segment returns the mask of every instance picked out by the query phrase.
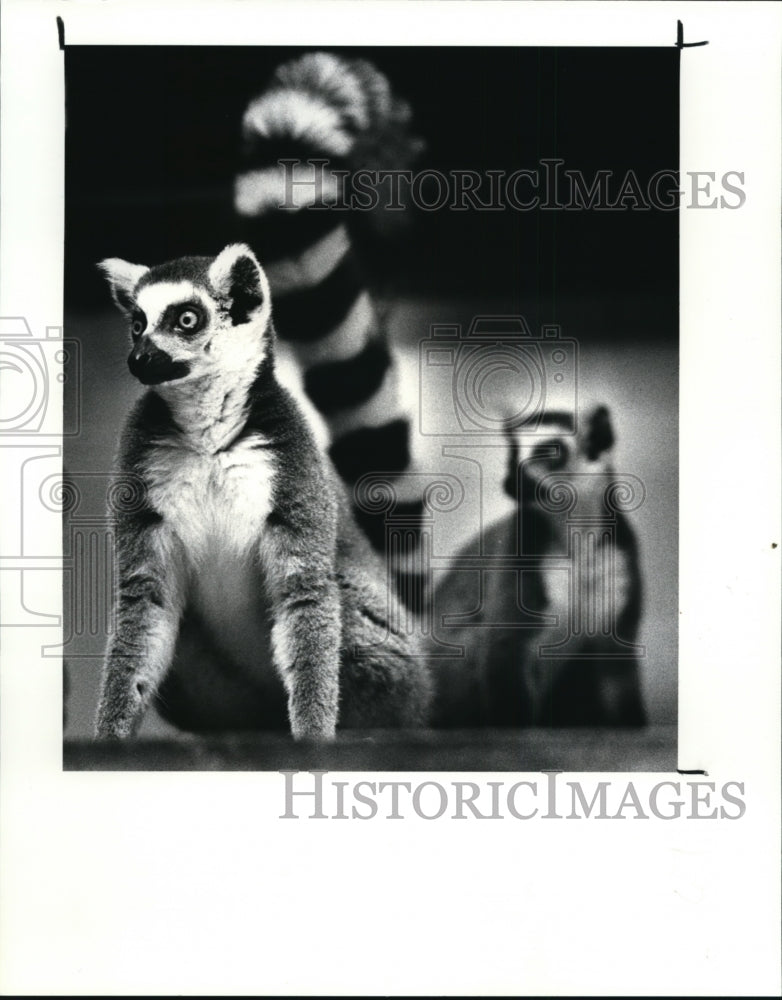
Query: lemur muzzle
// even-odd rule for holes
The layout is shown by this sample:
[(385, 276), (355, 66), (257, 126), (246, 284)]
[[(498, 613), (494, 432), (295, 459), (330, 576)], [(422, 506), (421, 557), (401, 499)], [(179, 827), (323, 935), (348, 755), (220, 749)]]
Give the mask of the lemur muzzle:
[(131, 373), (147, 386), (181, 378), (188, 374), (190, 367), (187, 362), (179, 361), (174, 361), (168, 353), (155, 347), (149, 342), (142, 339), (128, 357), (128, 366)]

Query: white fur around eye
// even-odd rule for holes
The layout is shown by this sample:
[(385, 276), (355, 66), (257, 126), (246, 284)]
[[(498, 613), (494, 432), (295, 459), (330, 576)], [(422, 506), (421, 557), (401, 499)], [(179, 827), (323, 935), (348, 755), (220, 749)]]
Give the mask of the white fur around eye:
[(203, 301), (195, 286), (190, 281), (181, 281), (179, 282), (162, 282), (151, 284), (141, 289), (136, 298), (137, 305), (145, 314), (147, 318), (147, 327), (150, 331), (157, 326), (166, 308), (176, 302), (196, 298), (199, 302)]

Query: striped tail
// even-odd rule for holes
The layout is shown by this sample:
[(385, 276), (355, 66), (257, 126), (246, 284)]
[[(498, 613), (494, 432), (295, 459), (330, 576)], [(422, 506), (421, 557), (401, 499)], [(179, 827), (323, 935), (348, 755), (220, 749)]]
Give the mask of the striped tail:
[[(244, 164), (235, 184), (235, 208), (246, 224), (245, 236), (263, 261), (275, 299), (274, 316), (278, 336), (289, 345), (301, 369), (305, 391), (329, 428), (333, 464), (351, 489), (365, 474), (381, 474), (392, 483), (398, 499), (395, 512), (413, 524), (423, 513), (420, 478), (404, 475), (412, 468), (410, 420), (401, 400), (399, 360), (372, 295), (351, 235), (355, 220), (345, 208), (352, 172), (358, 168), (400, 169), (411, 162), (423, 146), (409, 134), (410, 107), (392, 94), (387, 79), (366, 61), (342, 59), (319, 51), (278, 67), (268, 88), (248, 105), (243, 118)], [(415, 543), (394, 568), (401, 596), (412, 607), (419, 606), (425, 587)], [(356, 507), (357, 518), (377, 550), (385, 549), (385, 519)]]

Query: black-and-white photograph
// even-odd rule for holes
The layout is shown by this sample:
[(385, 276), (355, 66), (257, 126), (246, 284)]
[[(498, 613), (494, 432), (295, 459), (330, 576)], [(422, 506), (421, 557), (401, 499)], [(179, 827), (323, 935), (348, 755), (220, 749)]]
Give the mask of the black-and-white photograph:
[[(69, 769), (273, 769), (298, 766), (395, 770), (661, 770), (675, 766), (677, 722), (678, 413), (678, 216), (680, 181), (678, 48), (72, 46), (66, 50), (65, 338), (78, 345), (66, 361), (64, 476), (45, 485), (64, 528), (65, 767)], [(744, 197), (737, 177), (719, 177), (714, 192), (734, 202)]]
[(780, 555), (782, 151), (782, 13), (773, 4), (496, 0), (4, 0), (0, 12), (0, 771), (0, 994), (10, 996), (772, 996), (780, 993)]

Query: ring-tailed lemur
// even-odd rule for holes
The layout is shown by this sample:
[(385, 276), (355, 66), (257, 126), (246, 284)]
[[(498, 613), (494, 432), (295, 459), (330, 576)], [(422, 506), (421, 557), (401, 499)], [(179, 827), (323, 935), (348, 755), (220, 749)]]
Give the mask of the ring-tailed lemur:
[(423, 722), (429, 696), (428, 673), (410, 638), (394, 629), (393, 598), (386, 593), (384, 569), (354, 523), (343, 488), (290, 395), (276, 380), (270, 291), (266, 277), (248, 246), (229, 245), (215, 258), (184, 258), (150, 268), (113, 259), (101, 262), (118, 306), (129, 318), (133, 342), (129, 369), (148, 389), (128, 418), (121, 444), (120, 471), (141, 479), (140, 502), (114, 515), (119, 569), (115, 632), (107, 651), (96, 729), (100, 738), (131, 735), (153, 698), (162, 716), (189, 731), (289, 727), (295, 738), (329, 739), (340, 726), (405, 726)]
[[(612, 499), (622, 477), (615, 477), (609, 456), (614, 439), (608, 408), (599, 405), (586, 415), (582, 428), (574, 437), (572, 414), (547, 414), (551, 434), (521, 439), (530, 449), (521, 461), (518, 437), (510, 431), (509, 463), (504, 489), (517, 503), (517, 511), (484, 531), (480, 554), (495, 565), (482, 573), (470, 568), (470, 560), (448, 572), (437, 588), (434, 607), (439, 637), (465, 649), (464, 658), (431, 660), (437, 690), (433, 724), (457, 727), (539, 725), (643, 725), (646, 719), (639, 673), (637, 637), (642, 600), (637, 541), (626, 515)], [(474, 540), (454, 559), (475, 554)]]
[[(329, 426), (332, 461), (350, 488), (367, 473), (387, 473), (399, 498), (396, 512), (413, 519), (424, 511), (420, 488), (403, 475), (411, 466), (410, 419), (401, 401), (399, 359), (370, 293), (350, 228), (372, 213), (331, 209), (344, 206), (354, 169), (364, 167), (402, 168), (410, 163), (424, 145), (409, 134), (410, 107), (392, 94), (387, 79), (366, 61), (345, 59), (319, 51), (279, 66), (265, 92), (250, 102), (243, 117), (244, 163), (235, 183), (235, 210), (245, 222), (243, 236), (263, 258), (275, 300), (275, 325), (281, 339), (287, 342), (301, 367), (306, 392)], [(407, 566), (397, 566), (399, 590), (408, 603), (414, 603), (423, 579)], [(384, 519), (356, 508), (356, 516), (377, 549), (383, 551)], [(306, 165), (308, 160), (318, 161), (318, 168)], [(414, 551), (410, 563), (418, 565)]]

